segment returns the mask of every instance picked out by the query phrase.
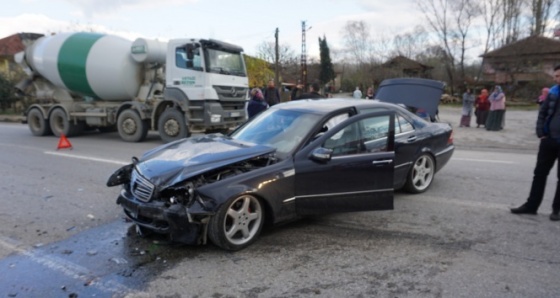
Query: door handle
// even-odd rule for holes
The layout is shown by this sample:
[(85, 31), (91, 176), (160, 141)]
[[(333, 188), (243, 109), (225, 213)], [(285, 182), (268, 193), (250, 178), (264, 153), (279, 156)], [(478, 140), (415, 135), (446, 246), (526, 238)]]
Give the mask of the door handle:
[(408, 140), (407, 138), (408, 142), (412, 142), (417, 140), (417, 137), (416, 136), (412, 136), (408, 138)]
[(371, 163), (375, 165), (382, 164), (389, 164), (393, 162), (393, 160), (392, 159), (389, 159), (385, 160), (376, 160)]

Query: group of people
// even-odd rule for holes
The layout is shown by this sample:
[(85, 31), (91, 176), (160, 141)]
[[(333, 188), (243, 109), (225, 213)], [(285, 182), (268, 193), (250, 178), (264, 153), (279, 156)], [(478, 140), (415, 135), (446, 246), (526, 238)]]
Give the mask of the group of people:
[[(281, 102), (279, 90), (275, 86), (274, 80), (270, 80), (267, 85), (267, 88), (263, 91), (259, 88), (253, 88), (250, 92), (250, 100), (247, 107), (248, 117), (251, 118), (270, 107)], [(319, 93), (320, 89), (320, 85), (319, 82), (313, 82), (309, 87), (308, 92), (304, 92), (304, 87), (299, 80), (298, 83), (293, 89), (291, 93), (291, 100), (310, 99), (320, 99), (326, 97)]]
[[(375, 94), (374, 91), (373, 87), (369, 87), (367, 90), (365, 97), (365, 99), (374, 99)], [(353, 98), (356, 99), (361, 99), (363, 94), (362, 93), (359, 86), (358, 85), (352, 95)]]
[(476, 117), (477, 129), (482, 125), (489, 131), (494, 131), (503, 130), (505, 123), (505, 105), (506, 97), (501, 87), (499, 86), (495, 86), (490, 95), (487, 89), (482, 89), (479, 95), (475, 97), (475, 95), (470, 88), (467, 88), (462, 97), (462, 110), (460, 122), (460, 127), (470, 127), (471, 115), (474, 107), (474, 113)]

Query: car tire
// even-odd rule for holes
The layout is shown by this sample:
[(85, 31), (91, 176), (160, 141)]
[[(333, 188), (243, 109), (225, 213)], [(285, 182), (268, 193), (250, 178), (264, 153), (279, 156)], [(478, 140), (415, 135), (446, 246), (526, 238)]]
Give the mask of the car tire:
[(61, 108), (55, 108), (50, 114), (49, 121), (50, 127), (52, 131), (55, 136), (59, 137), (63, 134), (68, 137), (74, 136), (80, 134), (84, 130), (85, 126), (84, 122), (79, 121), (75, 124), (70, 121), (66, 112)]
[(117, 122), (119, 135), (120, 135), (121, 139), (127, 142), (139, 142), (143, 141), (146, 137), (148, 132), (149, 126), (147, 121), (142, 120), (140, 116), (136, 111), (131, 109), (128, 109), (119, 114)]
[(425, 153), (418, 157), (413, 164), (408, 174), (407, 179), (405, 186), (405, 190), (411, 193), (421, 193), (427, 190), (430, 186), (434, 178), (435, 172), (435, 162), (433, 158), (430, 154)]
[(35, 108), (28, 112), (27, 116), (27, 120), (28, 126), (33, 135), (38, 136), (44, 136), (52, 134), (48, 121), (44, 117), (40, 110)]
[(161, 139), (166, 143), (185, 138), (190, 136), (190, 133), (186, 123), (184, 114), (180, 111), (176, 109), (172, 108), (167, 108), (161, 115), (158, 121), (158, 131)]
[(221, 248), (226, 250), (235, 251), (242, 249), (253, 243), (258, 237), (262, 229), (264, 221), (264, 209), (260, 200), (252, 195), (241, 195), (230, 200), (226, 203), (222, 205), (216, 214), (209, 220), (208, 236), (212, 243)]

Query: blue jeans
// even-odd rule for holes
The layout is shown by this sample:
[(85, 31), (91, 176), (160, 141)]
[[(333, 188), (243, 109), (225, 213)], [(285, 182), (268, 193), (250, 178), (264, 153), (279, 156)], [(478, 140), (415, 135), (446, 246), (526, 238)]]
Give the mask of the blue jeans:
[[(532, 209), (537, 210), (542, 202), (546, 185), (547, 177), (556, 160), (560, 158), (560, 142), (549, 137), (541, 139), (538, 153), (536, 166), (534, 170), (534, 175), (529, 197), (527, 201), (527, 206)], [(558, 166), (556, 190), (552, 206), (553, 213), (560, 211), (560, 168)]]

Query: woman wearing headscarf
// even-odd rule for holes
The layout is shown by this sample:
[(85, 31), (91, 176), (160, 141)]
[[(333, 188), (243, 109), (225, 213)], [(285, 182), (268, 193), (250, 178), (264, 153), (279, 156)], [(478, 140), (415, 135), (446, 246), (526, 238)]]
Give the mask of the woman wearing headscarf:
[(486, 89), (482, 89), (480, 95), (476, 98), (475, 103), (475, 112), (477, 127), (478, 129), (481, 125), (485, 125), (490, 107), (490, 103), (488, 99), (488, 90)]
[(539, 105), (543, 103), (547, 96), (550, 90), (551, 89), (544, 87), (541, 91), (541, 95), (538, 97), (537, 102)]
[(490, 110), (485, 126), (487, 130), (492, 131), (497, 131), (503, 129), (504, 125), (505, 117), (504, 119), (505, 111), (505, 102), (506, 98), (503, 92), (501, 87), (497, 85), (494, 89), (492, 93), (489, 97), (490, 105)]
[(250, 93), (251, 97), (250, 101), (249, 101), (247, 109), (248, 113), (248, 117), (251, 118), (268, 108), (268, 105), (264, 98), (262, 91), (258, 88), (253, 88)]
[(467, 88), (464, 94), (463, 95), (463, 99), (462, 116), (460, 120), (460, 127), (470, 127), (472, 109), (475, 101), (475, 97), (470, 88)]

